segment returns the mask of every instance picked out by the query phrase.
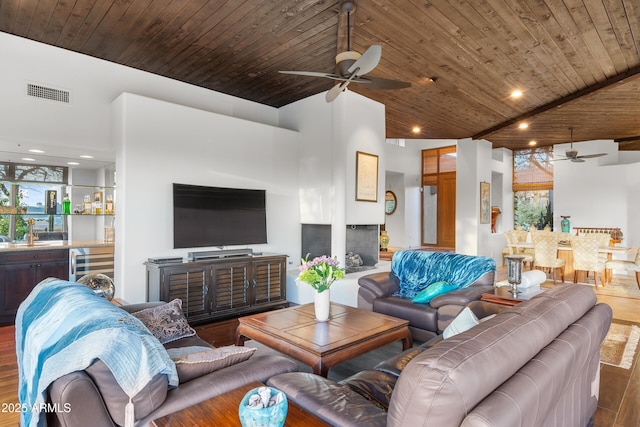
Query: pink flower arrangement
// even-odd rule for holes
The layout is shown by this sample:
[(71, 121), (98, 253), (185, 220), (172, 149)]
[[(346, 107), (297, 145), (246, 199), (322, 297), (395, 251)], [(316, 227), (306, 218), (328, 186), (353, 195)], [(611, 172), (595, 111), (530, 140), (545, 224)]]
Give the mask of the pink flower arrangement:
[(338, 279), (344, 278), (344, 269), (339, 267), (339, 263), (337, 259), (326, 256), (317, 257), (312, 260), (308, 261), (309, 253), (306, 259), (301, 259), (300, 273), (297, 279), (308, 283), (319, 293), (329, 289), (332, 283)]

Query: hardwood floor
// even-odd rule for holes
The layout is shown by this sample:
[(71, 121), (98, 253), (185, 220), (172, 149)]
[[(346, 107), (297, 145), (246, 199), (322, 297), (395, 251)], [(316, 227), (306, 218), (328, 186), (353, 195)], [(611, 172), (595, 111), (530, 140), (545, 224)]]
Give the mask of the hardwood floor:
[[(637, 401), (640, 394), (640, 351), (637, 351), (632, 367), (628, 370), (602, 364), (599, 405), (595, 417), (594, 427), (640, 427), (640, 406)], [(18, 403), (17, 392), (18, 378), (15, 351), (15, 332), (13, 326), (0, 327), (0, 410), (0, 427), (17, 427), (19, 422), (19, 414), (6, 411), (7, 405)], [(614, 283), (604, 288), (595, 289), (599, 301), (609, 304), (613, 309), (615, 319), (625, 322), (640, 324), (640, 294), (634, 279), (614, 278)], [(233, 319), (195, 327), (203, 339), (217, 346), (233, 344), (237, 319)], [(498, 281), (504, 278), (503, 268), (498, 271)]]

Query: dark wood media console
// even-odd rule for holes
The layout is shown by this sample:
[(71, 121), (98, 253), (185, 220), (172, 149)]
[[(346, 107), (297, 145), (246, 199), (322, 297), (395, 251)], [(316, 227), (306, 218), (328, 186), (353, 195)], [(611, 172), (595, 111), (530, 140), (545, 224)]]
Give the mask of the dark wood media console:
[(288, 306), (286, 298), (286, 255), (272, 254), (256, 254), (249, 256), (237, 256), (176, 263), (146, 263), (148, 301), (170, 301), (178, 297), (183, 303), (183, 310), (189, 322), (194, 324), (277, 308), (283, 308)]

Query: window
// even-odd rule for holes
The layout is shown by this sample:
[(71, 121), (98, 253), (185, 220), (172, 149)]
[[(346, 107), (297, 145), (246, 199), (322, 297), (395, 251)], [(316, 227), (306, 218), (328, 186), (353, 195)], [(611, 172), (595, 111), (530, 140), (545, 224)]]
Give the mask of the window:
[(553, 227), (553, 146), (523, 149), (514, 151), (513, 156), (513, 182), (514, 204), (514, 226), (520, 226), (527, 231), (532, 226), (539, 230), (547, 226)]
[(35, 218), (34, 232), (51, 231), (67, 231), (66, 217), (55, 214), (47, 214), (46, 209), (48, 195), (52, 201), (55, 194), (55, 213), (61, 212), (60, 206), (66, 190), (68, 175), (68, 167), (27, 164), (6, 163), (0, 163), (0, 240), (23, 240), (28, 230), (26, 219)]

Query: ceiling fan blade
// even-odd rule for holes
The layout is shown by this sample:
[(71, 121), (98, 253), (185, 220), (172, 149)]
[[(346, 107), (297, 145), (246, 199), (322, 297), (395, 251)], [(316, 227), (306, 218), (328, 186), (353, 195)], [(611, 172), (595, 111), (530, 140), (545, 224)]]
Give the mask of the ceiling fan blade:
[(291, 75), (296, 75), (314, 77), (320, 77), (327, 78), (340, 81), (347, 81), (348, 79), (336, 74), (325, 73), (319, 72), (297, 71), (279, 71), (279, 73)]
[(569, 159), (573, 162), (580, 162), (578, 163), (586, 162), (585, 160), (579, 157), (580, 158)]
[(350, 74), (354, 73), (359, 76), (366, 74), (373, 70), (378, 64), (381, 58), (381, 45), (372, 45), (364, 52), (358, 60), (349, 67), (348, 71)]
[(369, 89), (384, 90), (399, 89), (404, 88), (411, 87), (411, 83), (406, 82), (397, 80), (394, 80), (377, 77), (372, 77), (369, 76), (365, 77), (360, 77), (356, 79), (353, 79), (353, 82), (360, 83), (365, 83)]
[(333, 102), (342, 91), (347, 87), (348, 83), (349, 82), (343, 82), (345, 83), (340, 83), (333, 86), (327, 93), (325, 98), (327, 103), (329, 103)]
[(577, 156), (577, 158), (582, 159), (591, 158), (595, 158), (607, 155), (607, 153), (599, 153), (597, 154), (581, 155)]

